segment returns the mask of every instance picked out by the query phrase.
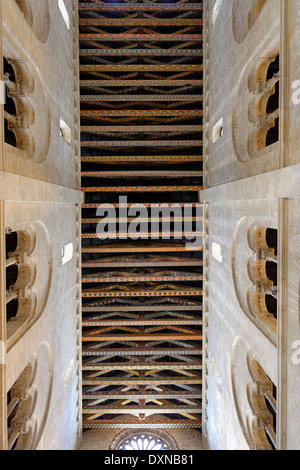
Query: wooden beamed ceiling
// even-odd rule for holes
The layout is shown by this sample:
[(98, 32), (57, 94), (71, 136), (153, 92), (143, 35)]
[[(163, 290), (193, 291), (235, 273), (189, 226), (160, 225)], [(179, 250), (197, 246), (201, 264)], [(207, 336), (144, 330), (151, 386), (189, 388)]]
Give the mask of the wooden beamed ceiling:
[[(202, 352), (202, 308), (203, 278), (202, 245), (190, 242), (189, 237), (197, 235), (201, 240), (202, 233), (198, 223), (202, 219), (198, 193), (202, 188), (203, 95), (202, 34), (202, 4), (196, 1), (170, 0), (164, 2), (122, 1), (118, 3), (94, 0), (79, 3), (81, 112), (82, 187), (86, 199), (82, 207), (82, 352), (83, 428), (201, 428)], [(138, 239), (133, 239), (128, 225), (135, 223), (139, 214), (129, 213), (138, 204), (149, 212), (139, 215), (140, 233)], [(99, 234), (97, 226), (104, 216), (96, 211), (104, 206), (115, 211), (116, 221), (110, 212), (107, 218), (108, 232)], [(177, 207), (169, 218), (163, 211), (151, 219), (156, 223), (154, 232), (150, 222), (151, 208), (154, 204), (162, 209)], [(177, 224), (184, 219), (189, 222), (189, 230)], [(127, 208), (119, 199), (126, 196)], [(124, 215), (124, 207), (129, 210), (128, 217)]]

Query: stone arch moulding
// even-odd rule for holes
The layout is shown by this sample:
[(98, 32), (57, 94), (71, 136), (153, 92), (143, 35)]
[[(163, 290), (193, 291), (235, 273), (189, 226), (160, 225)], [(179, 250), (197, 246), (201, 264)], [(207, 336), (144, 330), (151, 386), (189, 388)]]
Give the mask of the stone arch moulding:
[(15, 0), (24, 15), (26, 21), (32, 30), (37, 39), (43, 44), (47, 42), (49, 36), (50, 26), (50, 17), (49, 0)]
[(36, 163), (42, 163), (46, 160), (49, 151), (51, 136), (51, 115), (48, 95), (43, 83), (43, 78), (40, 71), (32, 61), (16, 42), (13, 36), (9, 33), (5, 31), (3, 39), (3, 55), (14, 71), (15, 78), (15, 82), (12, 84), (8, 77), (6, 81), (7, 95), (14, 101), (16, 109), (16, 115), (9, 116), (9, 128), (15, 135), (17, 143), (17, 147), (24, 152), (24, 158), (31, 159)]
[(252, 303), (251, 298), (255, 285), (249, 271), (249, 264), (255, 255), (251, 241), (251, 235), (256, 226), (269, 227), (276, 229), (274, 225), (274, 221), (267, 217), (243, 217), (238, 223), (235, 230), (232, 244), (231, 261), (233, 284), (237, 300), (242, 311), (247, 318), (271, 341), (273, 345), (277, 346), (277, 336), (257, 314)]
[(14, 226), (10, 227), (10, 230), (19, 234), (26, 233), (30, 242), (24, 245), (18, 243), (16, 251), (9, 253), (9, 259), (15, 259), (23, 265), (30, 266), (32, 274), (28, 278), (28, 283), (25, 278), (23, 285), (16, 284), (12, 288), (12, 292), (17, 295), (19, 303), (16, 316), (7, 323), (7, 350), (9, 351), (20, 339), (36, 322), (42, 315), (47, 304), (51, 288), (53, 263), (52, 254), (52, 246), (49, 233), (44, 223), (39, 220), (30, 224)]
[[(272, 415), (267, 406), (266, 395), (270, 399), (272, 383), (270, 379), (262, 368), (256, 356), (251, 348), (241, 336), (237, 336), (233, 343), (231, 353), (231, 381), (234, 403), (237, 416), (240, 427), (246, 442), (250, 450), (271, 450), (272, 448), (266, 434), (270, 434), (270, 429), (272, 426)], [(276, 441), (276, 435), (273, 440)]]
[(47, 422), (52, 394), (53, 386), (53, 358), (51, 346), (47, 342), (43, 342), (32, 356), (16, 381), (9, 391), (10, 402), (8, 404), (8, 417), (10, 420), (10, 413), (13, 409), (15, 415), (11, 418), (10, 429), (11, 427), (8, 443), (9, 449), (22, 450), (37, 450)]
[(167, 443), (171, 450), (178, 450), (178, 446), (174, 438), (170, 434), (163, 430), (159, 429), (152, 430), (147, 428), (145, 431), (137, 429), (137, 430), (132, 429), (128, 429), (119, 433), (113, 440), (110, 447), (110, 450), (118, 450), (121, 444), (132, 436), (141, 435), (150, 435), (157, 438), (161, 439)]
[(233, 0), (232, 11), (232, 24), (233, 36), (235, 40), (238, 44), (242, 44), (248, 35), (264, 6), (267, 0)]
[(259, 158), (267, 158), (267, 154), (272, 154), (271, 169), (277, 168), (279, 163), (279, 150), (278, 145), (269, 145), (265, 142), (261, 142), (260, 145), (255, 144), (258, 140), (259, 136), (263, 137), (263, 131), (266, 129), (265, 135), (274, 124), (272, 115), (258, 113), (259, 106), (258, 103), (262, 103), (265, 96), (267, 101), (275, 92), (276, 82), (279, 79), (275, 77), (271, 80), (264, 81), (260, 74), (267, 69), (270, 64), (275, 60), (278, 53), (278, 41), (275, 37), (274, 40), (269, 42), (266, 47), (262, 46), (257, 52), (254, 57), (250, 57), (241, 72), (237, 85), (236, 93), (233, 103), (231, 122), (233, 147), (237, 160), (242, 163), (248, 163)]

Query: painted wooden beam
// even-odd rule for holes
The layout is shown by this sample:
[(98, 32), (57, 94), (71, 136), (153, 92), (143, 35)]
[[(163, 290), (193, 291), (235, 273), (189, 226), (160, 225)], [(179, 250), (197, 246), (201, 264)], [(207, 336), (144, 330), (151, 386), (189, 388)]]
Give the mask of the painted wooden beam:
[(126, 26), (124, 27), (133, 26), (161, 26), (165, 27), (188, 26), (194, 26), (198, 27), (203, 25), (203, 20), (199, 18), (195, 19), (185, 18), (156, 18), (152, 17), (146, 18), (131, 18), (126, 17), (122, 18), (79, 18), (79, 26), (108, 26), (117, 27)]
[(160, 290), (144, 290), (146, 289), (128, 291), (122, 290), (124, 291), (115, 290), (117, 291), (106, 291), (98, 289), (94, 289), (84, 290), (82, 293), (82, 297), (92, 297), (96, 298), (107, 297), (154, 297), (177, 296), (200, 296), (203, 294), (203, 290), (197, 289), (192, 289), (188, 287), (184, 289), (177, 289), (171, 290), (167, 288)]
[(203, 110), (165, 110), (151, 109), (149, 110), (81, 110), (80, 114), (82, 118), (83, 117), (87, 118), (90, 116), (111, 116), (115, 117), (126, 116), (136, 116), (140, 118), (144, 117), (155, 116), (161, 116), (166, 117), (170, 116), (189, 117), (203, 117)]
[[(113, 309), (116, 313), (121, 312), (133, 311), (140, 312), (150, 311), (157, 312), (161, 312), (170, 310), (170, 306), (146, 306), (142, 305), (138, 307), (130, 306), (131, 307), (125, 306), (119, 307), (105, 307), (101, 306), (97, 307), (89, 306), (83, 306), (82, 309), (83, 312), (105, 312), (105, 311), (109, 312)], [(202, 311), (202, 306), (200, 303), (199, 305), (189, 306), (183, 306), (185, 305), (177, 306), (171, 306), (172, 310), (181, 312), (185, 310), (194, 311)]]
[[(203, 125), (175, 125), (145, 126), (120, 126), (116, 125), (110, 126), (109, 125), (103, 126), (99, 126), (95, 125), (93, 126), (81, 126), (80, 130), (82, 133), (93, 134), (102, 134), (106, 132), (111, 132), (109, 133), (117, 132), (129, 134), (144, 133), (167, 132), (203, 132)], [(152, 110), (149, 114), (153, 113)]]
[(83, 386), (98, 385), (108, 385), (106, 386), (115, 385), (129, 385), (133, 386), (150, 385), (160, 385), (158, 386), (167, 385), (199, 385), (203, 383), (200, 377), (165, 377), (161, 376), (153, 378), (153, 377), (142, 378), (140, 377), (112, 377), (90, 378), (86, 378), (84, 375), (82, 381)]
[(199, 274), (190, 275), (188, 274), (184, 275), (184, 274), (179, 275), (153, 276), (148, 276), (144, 274), (137, 276), (129, 277), (131, 276), (120, 276), (104, 277), (99, 274), (92, 274), (86, 275), (82, 277), (82, 283), (107, 283), (111, 282), (115, 283), (124, 282), (135, 282), (164, 281), (168, 282), (169, 281), (203, 281), (203, 275)]
[(113, 406), (115, 405), (107, 406), (101, 405), (99, 406), (87, 407), (83, 407), (83, 414), (95, 414), (99, 413), (104, 414), (116, 414), (116, 415), (137, 413), (138, 414), (142, 413), (159, 414), (181, 414), (181, 412), (188, 413), (192, 413), (197, 414), (202, 413), (202, 407), (197, 406), (185, 405), (171, 405), (167, 406), (161, 405), (153, 406), (149, 405), (143, 406), (139, 405), (139, 406), (132, 405), (122, 406)]
[(182, 252), (203, 251), (203, 247), (196, 246), (192, 244), (184, 244), (180, 245), (172, 244), (162, 244), (152, 245), (150, 244), (142, 246), (133, 244), (125, 245), (120, 244), (120, 245), (107, 244), (105, 245), (94, 246), (88, 247), (82, 247), (82, 253), (137, 253), (141, 253), (150, 252), (154, 253), (161, 252)]
[(183, 86), (202, 87), (203, 85), (203, 80), (195, 79), (169, 79), (159, 79), (151, 80), (153, 79), (138, 80), (140, 79), (132, 80), (125, 79), (123, 80), (80, 80), (80, 87), (122, 87), (135, 86), (144, 87), (148, 86), (171, 87)]
[(130, 95), (126, 94), (124, 95), (82, 95), (80, 98), (81, 103), (94, 103), (112, 101), (120, 102), (123, 101), (132, 101), (141, 102), (145, 101), (149, 102), (153, 101), (168, 101), (166, 102), (174, 101), (178, 102), (182, 101), (187, 102), (203, 102), (203, 95)]
[(131, 11), (139, 11), (143, 12), (152, 11), (156, 11), (160, 13), (162, 11), (202, 11), (203, 7), (202, 3), (179, 3), (169, 4), (163, 3), (145, 2), (141, 4), (135, 3), (110, 3), (98, 2), (96, 1), (92, 3), (79, 3), (78, 7), (79, 11), (100, 11), (98, 12), (111, 11), (113, 12), (118, 11), (124, 12)]
[(152, 320), (148, 319), (128, 320), (87, 320), (83, 319), (82, 324), (83, 327), (98, 326), (115, 326), (113, 325), (122, 326), (164, 326), (164, 325), (168, 326), (177, 325), (177, 326), (184, 325), (203, 325), (203, 320), (194, 318), (195, 319), (187, 319), (173, 320), (169, 319), (165, 320)]
[(156, 349), (142, 348), (120, 349), (109, 348), (104, 350), (102, 349), (89, 349), (84, 346), (82, 353), (83, 356), (102, 356), (113, 357), (117, 356), (121, 357), (136, 356), (156, 356), (160, 357), (165, 356), (170, 354), (179, 356), (202, 355), (202, 349), (197, 347), (183, 348), (154, 348)]
[(203, 162), (203, 156), (197, 155), (193, 155), (187, 156), (183, 155), (177, 156), (172, 155), (158, 156), (149, 156), (145, 155), (137, 156), (113, 156), (82, 156), (81, 159), (82, 162), (89, 162), (101, 164), (115, 164), (117, 165), (121, 163), (124, 164), (137, 164), (144, 163), (163, 164), (167, 163), (169, 164), (190, 163)]
[[(98, 193), (109, 192), (125, 193), (132, 192), (197, 192), (202, 190), (203, 186), (198, 185), (176, 186), (165, 186), (111, 186), (105, 187), (107, 186), (93, 187), (82, 187), (81, 191), (86, 193), (89, 192), (94, 192)], [(150, 237), (148, 233), (147, 238)]]
[(146, 363), (142, 364), (140, 363), (132, 362), (130, 363), (122, 363), (118, 364), (114, 363), (94, 364), (89, 365), (85, 364), (81, 367), (83, 371), (121, 371), (136, 370), (134, 371), (155, 370), (202, 370), (202, 364), (180, 363), (166, 362), (168, 363), (156, 363), (158, 364)]
[(143, 171), (82, 171), (81, 174), (82, 177), (100, 178), (117, 178), (115, 179), (124, 178), (170, 178), (202, 177), (204, 172), (200, 171), (167, 171), (169, 170), (162, 171), (152, 170), (148, 171)]
[(171, 203), (141, 203), (137, 202), (131, 203), (103, 203), (100, 202), (96, 203), (86, 203), (82, 204), (82, 208), (86, 209), (102, 207), (100, 208), (109, 208), (113, 207), (117, 209), (124, 208), (159, 208), (163, 209), (190, 208), (203, 208), (203, 204), (194, 202), (184, 203), (177, 202)]
[(178, 147), (176, 148), (185, 147), (201, 147), (204, 141), (200, 140), (184, 140), (154, 141), (149, 141), (81, 141), (81, 148), (96, 148), (123, 147), (121, 148), (130, 147), (168, 147), (166, 148), (173, 147)]
[[(84, 64), (80, 66), (80, 72), (128, 72), (126, 71), (135, 72), (183, 72), (181, 71), (190, 72), (203, 72), (203, 66), (196, 64), (170, 64), (172, 65), (164, 64)], [(118, 37), (118, 35), (113, 35), (114, 39)], [(80, 35), (83, 36), (91, 36), (89, 35)]]
[(152, 42), (150, 43), (159, 42), (199, 42), (203, 40), (203, 34), (150, 34), (138, 34), (120, 33), (116, 34), (100, 33), (92, 33), (90, 34), (79, 34), (79, 41), (86, 42), (86, 41), (107, 42), (132, 42)]
[(92, 429), (96, 428), (103, 429), (197, 429), (202, 428), (202, 424), (201, 420), (180, 419), (176, 420), (171, 420), (167, 421), (166, 419), (157, 420), (147, 419), (142, 420), (138, 419), (134, 420), (117, 420), (103, 420), (83, 421), (83, 429)]
[(82, 398), (85, 400), (101, 400), (105, 399), (110, 400), (133, 400), (142, 399), (146, 400), (159, 399), (188, 399), (192, 400), (194, 399), (198, 400), (202, 398), (202, 391), (195, 392), (197, 391), (189, 392), (191, 391), (180, 391), (176, 390), (174, 391), (161, 391), (133, 392), (135, 391), (121, 392), (116, 391), (110, 392), (106, 391), (102, 392), (84, 393)]
[[(109, 239), (113, 240), (118, 239), (124, 239), (133, 238), (138, 235), (138, 238), (148, 240), (162, 238), (166, 239), (175, 238), (180, 239), (185, 237), (188, 238), (203, 237), (203, 232), (195, 231), (188, 232), (180, 231), (175, 232), (139, 232), (138, 234), (128, 233), (113, 232), (97, 233), (83, 233), (81, 237), (83, 239), (105, 239), (103, 240)], [(104, 222), (107, 223), (107, 221)]]
[[(83, 261), (82, 265), (83, 268), (90, 268), (121, 267), (119, 268), (128, 267), (175, 267), (192, 266), (199, 267), (203, 266), (203, 261), (199, 259), (187, 258), (165, 257), (156, 257), (151, 260), (146, 258), (134, 259), (124, 259), (124, 257), (120, 256), (119, 259), (114, 257), (96, 259)], [(82, 219), (85, 220), (91, 220), (89, 219)]]
[(88, 336), (83, 333), (82, 340), (84, 342), (91, 342), (112, 341), (116, 342), (123, 341), (173, 341), (202, 341), (202, 333), (189, 334), (181, 333), (180, 334), (176, 333), (175, 334), (169, 333), (161, 334), (163, 333), (137, 334), (136, 333), (130, 334), (124, 334), (126, 333), (119, 334), (115, 334), (111, 333), (98, 335), (92, 335)]
[[(183, 322), (186, 320), (199, 320), (200, 316), (198, 314), (196, 315), (189, 312), (160, 311), (140, 314), (127, 311), (121, 311), (117, 312), (114, 310), (108, 312), (104, 312), (100, 311), (96, 314), (89, 312), (90, 315), (84, 316), (84, 321), (99, 321), (103, 320), (112, 321), (123, 321), (122, 318), (128, 319), (131, 321), (157, 321), (166, 321), (166, 316), (171, 323), (175, 318), (182, 320)], [(116, 316), (119, 317), (118, 320), (112, 318)]]
[(170, 56), (199, 57), (203, 57), (203, 49), (142, 49), (136, 48), (132, 49), (126, 48), (111, 49), (113, 48), (106, 49), (100, 48), (98, 49), (80, 49), (80, 56), (118, 56), (122, 57), (125, 56)]

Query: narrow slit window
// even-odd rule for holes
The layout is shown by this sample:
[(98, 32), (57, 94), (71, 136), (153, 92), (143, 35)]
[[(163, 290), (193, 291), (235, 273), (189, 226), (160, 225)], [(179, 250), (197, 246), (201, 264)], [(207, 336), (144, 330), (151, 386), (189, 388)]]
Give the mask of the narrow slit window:
[(67, 9), (65, 5), (64, 0), (58, 0), (58, 5), (63, 18), (68, 29), (70, 29), (70, 18)]
[(72, 136), (70, 128), (61, 118), (60, 121), (60, 131), (61, 137), (63, 137), (66, 141), (69, 145), (70, 144), (72, 140)]
[[(15, 122), (17, 113), (15, 103), (13, 99), (9, 95), (8, 90), (9, 92), (9, 87), (5, 86), (3, 91), (4, 93), (4, 139), (6, 143), (14, 147), (17, 147), (17, 142), (15, 134), (11, 129), (12, 124)], [(15, 74), (13, 67), (5, 57), (3, 60), (3, 68), (4, 74), (8, 83), (12, 86), (16, 83), (16, 79)]]

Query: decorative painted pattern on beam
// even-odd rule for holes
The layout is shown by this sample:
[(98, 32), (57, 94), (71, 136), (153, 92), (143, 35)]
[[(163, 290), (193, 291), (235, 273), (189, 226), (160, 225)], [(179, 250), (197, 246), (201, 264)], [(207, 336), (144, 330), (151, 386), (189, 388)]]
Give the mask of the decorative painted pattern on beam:
[(185, 274), (174, 276), (176, 275), (156, 276), (148, 276), (144, 275), (134, 276), (122, 276), (108, 277), (104, 277), (99, 274), (97, 275), (89, 275), (83, 276), (82, 281), (84, 283), (96, 282), (96, 283), (119, 282), (133, 282), (140, 281), (138, 282), (161, 281), (198, 281), (203, 280), (203, 275), (183, 275)]
[[(83, 192), (94, 192), (98, 193), (109, 192), (115, 192), (119, 193), (130, 192), (189, 192), (193, 191), (196, 192), (200, 191), (204, 188), (198, 185), (192, 186), (193, 185), (189, 186), (122, 186), (110, 187), (112, 186), (104, 187), (106, 186), (98, 187), (82, 187), (81, 190)], [(94, 234), (96, 239), (98, 234)], [(147, 233), (146, 238), (150, 237)]]
[(203, 80), (190, 79), (186, 79), (176, 80), (168, 79), (158, 80), (160, 79), (152, 80), (123, 80), (112, 79), (108, 80), (80, 80), (80, 87), (120, 87), (137, 86), (141, 87), (150, 86), (170, 87), (185, 86), (201, 87), (203, 84)]
[(126, 26), (124, 27), (133, 26), (165, 26), (169, 27), (178, 26), (203, 26), (203, 20), (199, 18), (198, 19), (182, 18), (131, 18), (125, 17), (123, 18), (79, 18), (79, 26), (111, 26), (115, 27)]
[(131, 116), (146, 117), (153, 116), (164, 117), (168, 116), (191, 117), (203, 117), (203, 110), (164, 110), (152, 109), (150, 110), (90, 110), (82, 110), (80, 113), (81, 117), (88, 118), (91, 116), (110, 116), (117, 117), (124, 116), (128, 117)]
[[(185, 238), (192, 239), (196, 237), (203, 237), (203, 232), (196, 231), (186, 232), (180, 231), (182, 232), (176, 231), (178, 232), (141, 232), (133, 234), (133, 233), (108, 232), (102, 233), (84, 233), (81, 235), (82, 239), (95, 239), (104, 240), (108, 239), (115, 240), (119, 239), (122, 240), (130, 238), (135, 239), (139, 238), (140, 239), (150, 240), (162, 238), (168, 240), (172, 238), (179, 239)], [(105, 220), (106, 225), (107, 220)]]
[(81, 148), (97, 148), (120, 147), (168, 147), (199, 147), (203, 145), (203, 141), (197, 140), (193, 140), (183, 141), (185, 140), (177, 141), (167, 141), (81, 141)]
[(162, 132), (202, 132), (204, 126), (200, 125), (170, 125), (161, 125), (159, 126), (81, 126), (80, 130), (84, 133), (98, 134), (102, 134), (106, 132), (114, 132), (129, 133), (135, 134), (139, 132), (145, 133)]
[(90, 298), (113, 297), (157, 297), (174, 296), (178, 295), (179, 296), (201, 296), (204, 292), (201, 290), (191, 290), (187, 289), (185, 290), (173, 290), (175, 291), (169, 290), (164, 291), (142, 290), (138, 290), (129, 292), (123, 291), (122, 292), (118, 291), (106, 292), (98, 290), (99, 291), (82, 291), (82, 298)]
[[(92, 307), (102, 307), (103, 311), (105, 311), (105, 306), (109, 305), (109, 310), (117, 308), (115, 304), (122, 304), (122, 308), (125, 311), (131, 311), (132, 307), (137, 307), (142, 311), (149, 311), (149, 309), (156, 311), (155, 309), (163, 307), (168, 303), (172, 304), (172, 308), (173, 310), (173, 305), (180, 306), (180, 310), (190, 310), (190, 308), (202, 309), (202, 304), (196, 300), (186, 299), (188, 298), (172, 297), (165, 297), (167, 298), (149, 299), (143, 299), (142, 301), (139, 299), (127, 299), (117, 298), (96, 300), (92, 300), (88, 302), (84, 303), (83, 309), (85, 306)], [(171, 307), (167, 305), (168, 310)], [(110, 306), (113, 304), (113, 307)]]
[(132, 178), (134, 177), (139, 178), (146, 177), (165, 178), (192, 177), (199, 177), (203, 176), (203, 171), (161, 171), (151, 170), (149, 171), (89, 171), (82, 171), (81, 174), (82, 177), (108, 178)]
[(87, 320), (83, 319), (82, 326), (86, 327), (93, 326), (116, 326), (114, 325), (121, 326), (163, 326), (168, 325), (166, 326), (178, 325), (176, 326), (185, 325), (196, 325), (203, 326), (203, 319), (187, 319), (173, 320), (169, 319), (165, 320), (147, 320), (143, 319), (131, 320)]
[(160, 348), (151, 349), (147, 348), (115, 349), (88, 349), (85, 347), (82, 352), (82, 355), (86, 357), (89, 356), (102, 356), (113, 357), (118, 356), (122, 357), (135, 356), (155, 356), (162, 357), (167, 355), (182, 356), (198, 355), (202, 355), (202, 349), (198, 348)]
[(136, 246), (132, 244), (126, 246), (124, 245), (112, 245), (109, 244), (101, 246), (95, 247), (82, 247), (82, 253), (133, 253), (140, 252), (138, 253), (153, 252), (184, 252), (199, 251), (203, 251), (203, 247), (198, 247), (193, 244), (177, 245), (173, 244), (169, 246), (155, 245)]
[(147, 261), (143, 260), (137, 261), (130, 261), (126, 262), (122, 260), (118, 261), (103, 260), (103, 257), (98, 260), (88, 260), (82, 262), (82, 267), (85, 268), (113, 267), (164, 267), (168, 266), (172, 267), (191, 266), (202, 266), (203, 262), (200, 260), (189, 259), (185, 260), (186, 259), (180, 259), (176, 261), (172, 260), (152, 261)]
[(96, 379), (97, 378), (88, 379), (84, 377), (82, 384), (87, 386), (94, 385), (129, 385), (133, 386), (148, 385), (201, 385), (202, 381), (200, 377), (179, 377), (173, 378), (169, 377), (162, 377), (160, 376), (155, 378), (151, 377), (146, 378), (124, 377), (112, 377), (108, 378), (103, 377)]
[(197, 34), (131, 34), (121, 33), (117, 34), (94, 33), (90, 34), (79, 34), (79, 41), (87, 41), (110, 42), (131, 42), (131, 43), (135, 41), (140, 42), (157, 42), (161, 41), (166, 42), (199, 42), (203, 40), (203, 35)]
[(143, 406), (140, 405), (138, 406), (133, 405), (129, 406), (118, 406), (110, 405), (112, 406), (107, 406), (101, 405), (103, 406), (83, 407), (83, 414), (95, 414), (99, 413), (104, 414), (130, 414), (134, 413), (141, 414), (139, 413), (162, 414), (173, 414), (182, 412), (189, 413), (193, 413), (198, 414), (202, 412), (202, 408), (198, 406), (181, 405), (158, 406), (160, 405), (154, 406), (149, 405)]
[[(134, 72), (158, 72), (156, 71), (165, 72), (179, 72), (183, 71), (190, 72), (199, 72), (203, 71), (203, 66), (195, 64), (177, 64), (173, 65), (161, 64), (85, 64), (80, 66), (80, 72), (123, 72), (129, 71)], [(117, 35), (113, 35), (114, 38), (118, 37)]]
[[(158, 222), (168, 222), (166, 223), (173, 222), (182, 222), (182, 219), (177, 217), (175, 219), (172, 217), (154, 217), (151, 219), (148, 217), (139, 217), (139, 222), (143, 223)], [(115, 222), (115, 220), (117, 224), (125, 223), (129, 223), (134, 221), (137, 219), (134, 217), (127, 217), (129, 218), (119, 217), (113, 218), (107, 217), (105, 220), (110, 223)], [(92, 217), (90, 218), (84, 218), (82, 219), (82, 223), (89, 224), (96, 224), (102, 221), (104, 219), (101, 217)], [(203, 220), (202, 218), (192, 217), (187, 216), (183, 219), (186, 221), (198, 221)]]
[(170, 203), (126, 203), (122, 204), (114, 203), (102, 203), (86, 203), (82, 204), (82, 208), (88, 209), (101, 207), (104, 208), (112, 208), (110, 207), (119, 208), (141, 208), (145, 207), (150, 208), (167, 208), (171, 209), (180, 208), (203, 208), (203, 204), (194, 202), (182, 203), (178, 202)]
[(98, 392), (83, 394), (83, 400), (97, 400), (101, 399), (120, 400), (131, 400), (142, 399), (146, 400), (163, 399), (177, 399), (175, 398), (184, 399), (202, 399), (202, 393), (200, 392), (180, 391), (176, 390), (176, 391), (161, 392), (159, 391), (136, 392), (133, 391), (121, 393), (113, 392)]
[[(118, 307), (113, 307), (113, 309), (116, 313), (121, 312), (124, 314), (126, 312), (147, 312), (145, 311), (162, 312), (167, 311), (171, 308), (168, 306), (142, 306), (140, 307), (135, 307), (131, 306), (131, 307), (126, 306)], [(197, 311), (202, 312), (202, 305), (197, 306), (185, 306), (183, 309), (183, 306), (172, 306), (173, 313), (178, 310), (179, 312), (187, 310), (190, 311)], [(82, 310), (84, 312), (110, 312), (112, 309), (112, 307), (101, 307), (103, 306), (96, 307), (93, 306), (89, 307), (83, 307)]]
[(83, 371), (111, 371), (126, 370), (124, 371), (132, 370), (136, 370), (140, 371), (147, 370), (183, 370), (202, 370), (202, 364), (178, 363), (172, 363), (174, 362), (152, 364), (148, 363), (142, 364), (134, 362), (130, 363), (123, 363), (119, 364), (113, 363), (107, 364), (107, 363), (99, 365), (98, 364), (86, 365), (81, 366)]
[(202, 11), (204, 6), (200, 3), (179, 3), (169, 4), (163, 3), (145, 2), (141, 4), (130, 2), (132, 3), (108, 3), (95, 1), (94, 3), (79, 3), (79, 11), (85, 11), (83, 10), (92, 11), (114, 11), (118, 10), (123, 11), (143, 11), (141, 12), (154, 11), (160, 12), (163, 11)]
[(124, 95), (82, 95), (80, 99), (81, 103), (87, 102), (91, 102), (96, 103), (106, 101), (135, 101), (139, 102), (146, 101), (180, 101), (203, 102), (203, 95), (142, 95), (130, 95), (126, 94)]
[(168, 156), (170, 155), (160, 156), (142, 155), (140, 156), (82, 156), (81, 159), (82, 162), (89, 162), (107, 164), (105, 163), (116, 164), (123, 163), (128, 164), (137, 163), (154, 163), (158, 164), (171, 163), (177, 164), (175, 163), (199, 162), (203, 161), (203, 157), (198, 155), (184, 156)]
[(167, 420), (155, 421), (146, 419), (142, 420), (137, 419), (134, 421), (125, 421), (120, 420), (116, 421), (114, 420), (108, 421), (104, 420), (98, 421), (83, 421), (83, 429), (92, 429), (96, 428), (105, 429), (198, 429), (202, 427), (202, 423), (201, 420), (188, 420), (190, 419), (182, 420), (184, 419), (165, 421)]
[(80, 49), (80, 56), (143, 56), (194, 56), (199, 57), (203, 56), (203, 49), (135, 49), (124, 48), (120, 49), (104, 49)]
[(102, 334), (97, 336), (85, 336), (83, 333), (82, 340), (84, 342), (98, 342), (109, 341), (113, 342), (126, 341), (185, 341), (202, 341), (202, 334), (184, 334), (186, 333), (174, 334), (169, 333), (167, 334), (157, 334), (153, 333), (147, 334), (135, 334), (137, 333), (129, 334), (114, 334), (110, 333), (106, 334)]
[[(147, 312), (151, 313), (144, 313), (137, 308), (136, 310), (125, 309), (126, 307), (124, 304), (124, 310), (119, 307), (104, 308), (98, 311), (97, 314), (90, 315), (85, 317), (85, 321), (95, 321), (103, 319), (110, 319), (114, 317), (114, 316), (127, 318), (133, 320), (146, 321), (162, 317), (164, 321), (166, 316), (174, 318), (178, 318), (184, 321), (184, 319), (189, 320), (193, 319), (197, 320), (199, 319), (199, 315), (192, 314), (190, 311), (184, 311), (187, 309), (180, 308), (174, 306), (170, 306), (166, 309), (166, 305), (158, 306), (160, 305), (153, 305), (153, 310), (148, 309)], [(92, 307), (97, 304), (97, 301), (95, 302), (92, 301), (87, 303)], [(194, 310), (201, 314), (202, 309), (199, 303), (199, 308)], [(85, 311), (91, 314), (97, 310), (91, 310), (90, 311), (88, 307)], [(135, 314), (134, 311), (139, 312), (138, 314)], [(162, 307), (159, 309), (155, 308), (157, 307)]]

